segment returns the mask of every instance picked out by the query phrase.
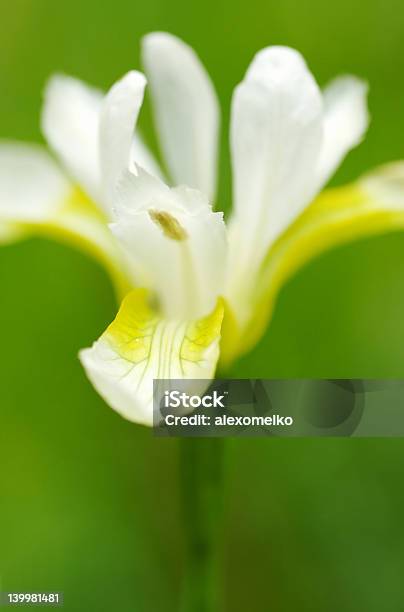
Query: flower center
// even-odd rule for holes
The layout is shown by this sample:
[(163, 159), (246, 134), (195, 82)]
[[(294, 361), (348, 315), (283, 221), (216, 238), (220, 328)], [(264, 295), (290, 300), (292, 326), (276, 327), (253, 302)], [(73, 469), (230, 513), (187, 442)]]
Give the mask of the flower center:
[(150, 217), (155, 224), (159, 226), (165, 236), (173, 240), (179, 241), (183, 241), (187, 239), (188, 235), (177, 219), (167, 212), (151, 209), (148, 211)]

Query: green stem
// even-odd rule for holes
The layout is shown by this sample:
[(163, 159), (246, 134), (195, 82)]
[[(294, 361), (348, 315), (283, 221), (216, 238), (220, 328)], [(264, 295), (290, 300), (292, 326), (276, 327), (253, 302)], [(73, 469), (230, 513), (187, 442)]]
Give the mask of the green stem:
[(219, 600), (220, 594), (218, 576), (218, 564), (219, 536), (222, 512), (223, 472), (223, 438), (181, 438), (180, 443), (180, 461), (183, 520), (186, 542), (186, 554), (182, 603), (181, 612), (215, 612), (221, 608)]

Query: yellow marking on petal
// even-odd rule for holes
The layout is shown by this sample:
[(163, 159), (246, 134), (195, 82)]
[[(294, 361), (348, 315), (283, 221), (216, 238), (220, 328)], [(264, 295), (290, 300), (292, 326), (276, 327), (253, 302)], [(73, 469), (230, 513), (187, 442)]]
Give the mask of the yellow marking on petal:
[(80, 358), (88, 376), (102, 397), (117, 411), (131, 421), (149, 425), (153, 425), (153, 401), (154, 395), (153, 380), (172, 380), (181, 379), (190, 381), (189, 388), (191, 393), (203, 393), (214, 376), (219, 354), (220, 331), (223, 314), (223, 306), (220, 300), (211, 314), (197, 321), (166, 319), (156, 312), (150, 302), (148, 289), (135, 289), (124, 299), (115, 319), (100, 338), (91, 347), (80, 352)]
[(115, 319), (103, 334), (103, 338), (109, 342), (120, 357), (132, 363), (136, 364), (149, 359), (156, 348), (156, 339), (158, 335), (159, 369), (159, 378), (169, 377), (170, 368), (169, 361), (181, 365), (182, 360), (196, 364), (204, 358), (207, 349), (220, 338), (220, 334), (224, 311), (223, 301), (219, 299), (213, 311), (208, 315), (196, 321), (180, 321), (163, 319), (159, 313), (153, 308), (149, 290), (141, 288), (132, 290), (123, 301)]
[(212, 313), (207, 316), (189, 324), (181, 348), (181, 359), (195, 362), (199, 361), (207, 347), (209, 347), (216, 338), (220, 337), (221, 329), (224, 313), (224, 305), (223, 300), (219, 299), (215, 308)]
[(173, 240), (178, 241), (183, 241), (188, 238), (188, 234), (176, 218), (169, 213), (165, 211), (161, 211), (150, 209), (149, 211), (149, 215), (154, 223), (159, 226), (165, 236)]
[(149, 292), (145, 289), (137, 289), (131, 291), (123, 301), (115, 319), (107, 329), (104, 335), (106, 339), (112, 343), (120, 356), (126, 360), (134, 363), (138, 363), (148, 358), (151, 348), (153, 333), (158, 321), (156, 313), (151, 307), (149, 303)]
[(240, 351), (240, 346), (242, 334), (242, 330), (232, 309), (228, 301), (224, 299), (224, 316), (221, 334), (220, 355), (220, 364), (224, 370), (231, 364), (238, 355)]

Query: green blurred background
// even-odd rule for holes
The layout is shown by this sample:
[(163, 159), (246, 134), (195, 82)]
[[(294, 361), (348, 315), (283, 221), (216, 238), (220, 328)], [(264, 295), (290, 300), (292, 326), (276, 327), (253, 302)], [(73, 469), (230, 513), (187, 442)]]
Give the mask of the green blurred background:
[[(0, 249), (1, 392), (0, 421), (0, 577), (2, 590), (35, 591), (64, 590), (66, 611), (170, 612), (176, 610), (183, 551), (178, 499), (178, 450), (176, 440), (153, 439), (150, 430), (125, 422), (104, 404), (86, 380), (77, 359), (77, 351), (98, 337), (117, 310), (106, 273), (82, 254), (50, 241), (34, 239)], [(38, 120), (43, 84), (52, 71), (61, 70), (105, 88), (130, 68), (139, 66), (139, 38), (151, 30), (169, 30), (194, 46), (211, 73), (222, 103), (224, 123), (221, 165), (221, 203), (228, 206), (230, 178), (227, 146), (229, 106), (232, 89), (242, 76), (255, 51), (268, 44), (288, 44), (302, 51), (321, 84), (340, 72), (352, 72), (369, 80), (372, 123), (366, 142), (350, 155), (333, 181), (339, 184), (382, 162), (404, 157), (404, 6), (400, 0), (306, 0), (251, 0), (244, 2), (210, 0), (200, 3), (172, 0), (98, 2), (94, 0), (2, 0), (0, 30), (0, 136), (40, 142)], [(226, 611), (325, 612), (388, 612), (404, 610), (403, 567), (404, 563), (403, 494), (404, 440), (276, 440), (229, 440), (226, 464), (226, 519), (223, 529), (223, 558)], [(404, 233), (396, 233), (336, 249), (309, 265), (283, 289), (270, 330), (255, 351), (237, 364), (232, 374), (247, 377), (402, 377), (404, 373)], [(146, 108), (141, 121), (152, 142), (150, 113)]]

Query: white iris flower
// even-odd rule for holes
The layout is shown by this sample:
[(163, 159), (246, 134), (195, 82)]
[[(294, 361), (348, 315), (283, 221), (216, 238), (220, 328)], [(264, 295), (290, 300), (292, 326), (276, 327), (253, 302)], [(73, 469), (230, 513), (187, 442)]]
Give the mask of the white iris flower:
[(403, 163), (391, 165), (346, 187), (329, 190), (317, 196), (348, 151), (360, 142), (368, 125), (365, 83), (351, 76), (339, 78), (321, 92), (299, 52), (283, 47), (267, 47), (256, 55), (233, 96), (230, 127), (234, 206), (226, 228), (222, 213), (212, 211), (216, 193), (219, 108), (212, 82), (192, 49), (170, 34), (154, 33), (143, 40), (143, 61), (152, 99), (159, 141), (171, 187), (166, 184), (163, 172), (135, 129), (147, 80), (141, 72), (130, 71), (105, 95), (68, 76), (54, 76), (47, 85), (42, 120), (43, 132), (59, 163), (40, 147), (9, 142), (0, 144), (0, 240), (8, 241), (34, 232), (53, 235), (81, 246), (99, 259), (112, 275), (121, 304), (117, 317), (93, 346), (80, 352), (80, 359), (95, 388), (114, 409), (133, 422), (152, 424), (153, 378), (211, 379), (220, 356), (224, 366), (256, 344), (267, 326), (278, 293), (287, 278), (312, 257), (330, 246), (361, 236), (404, 226)]

